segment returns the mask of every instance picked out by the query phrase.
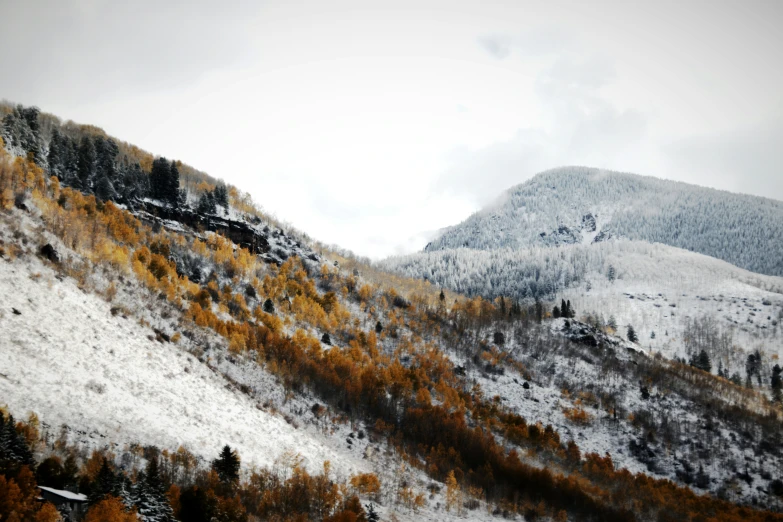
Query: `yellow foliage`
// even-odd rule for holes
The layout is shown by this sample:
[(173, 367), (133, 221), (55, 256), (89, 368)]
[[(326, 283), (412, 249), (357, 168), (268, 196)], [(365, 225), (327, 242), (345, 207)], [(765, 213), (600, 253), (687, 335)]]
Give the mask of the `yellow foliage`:
[(351, 486), (356, 490), (357, 494), (368, 497), (376, 495), (380, 493), (381, 483), (377, 475), (373, 473), (366, 473), (353, 476), (350, 481)]
[(229, 346), (229, 350), (233, 353), (237, 354), (242, 353), (246, 350), (246, 338), (240, 333), (236, 332), (231, 335)]

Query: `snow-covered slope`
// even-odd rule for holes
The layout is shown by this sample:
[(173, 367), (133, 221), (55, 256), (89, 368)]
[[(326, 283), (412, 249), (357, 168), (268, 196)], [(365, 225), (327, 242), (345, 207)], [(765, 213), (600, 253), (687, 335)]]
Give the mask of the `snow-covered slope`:
[(426, 252), (463, 247), (486, 250), (509, 247), (549, 246), (597, 242), (616, 237), (662, 243), (711, 256), (758, 273), (783, 276), (783, 202), (752, 196), (732, 193), (650, 177), (579, 167), (568, 167), (548, 171), (506, 191), (496, 203), (477, 213), (458, 225), (445, 229), (440, 236), (426, 247)]
[[(225, 378), (173, 343), (158, 342), (152, 329), (140, 325), (132, 319), (112, 315), (110, 304), (95, 295), (81, 291), (71, 279), (58, 279), (52, 270), (34, 258), (15, 262), (0, 260), (0, 294), (5, 296), (0, 318), (0, 401), (16, 412), (35, 411), (55, 436), (63, 423), (93, 444), (134, 442), (173, 449), (181, 444), (197, 455), (210, 459), (226, 442), (235, 447), (248, 465), (270, 465), (286, 451), (300, 452), (312, 469), (319, 469), (322, 462), (329, 459), (342, 474), (366, 468), (360, 457), (336, 451), (310, 429), (296, 429), (281, 417), (259, 408), (259, 404), (232, 386)], [(266, 385), (274, 390), (274, 380), (270, 377)]]
[(570, 300), (580, 316), (591, 315), (606, 325), (613, 316), (620, 332), (624, 335), (626, 325), (633, 325), (639, 334), (641, 346), (661, 351), (670, 356), (682, 355), (687, 346), (684, 339), (687, 328), (695, 321), (709, 320), (717, 336), (725, 334), (733, 353), (732, 360), (726, 354), (724, 363), (741, 370), (743, 353), (757, 349), (772, 355), (783, 355), (783, 278), (756, 274), (707, 256), (664, 245), (633, 241), (619, 240), (598, 244), (483, 251), (465, 248), (435, 251), (388, 259), (381, 263), (382, 267), (413, 277), (424, 277), (435, 283), (465, 294), (492, 298), (502, 296), (524, 299), (539, 298), (552, 301)]

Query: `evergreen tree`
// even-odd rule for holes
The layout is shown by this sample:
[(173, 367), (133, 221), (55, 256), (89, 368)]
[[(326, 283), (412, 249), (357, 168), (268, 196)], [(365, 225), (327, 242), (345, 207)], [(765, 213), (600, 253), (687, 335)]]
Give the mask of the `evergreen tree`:
[(638, 337), (632, 325), (628, 325), (627, 328), (627, 338), (629, 342), (635, 343), (638, 341)]
[(64, 140), (63, 152), (64, 156), (63, 165), (63, 181), (77, 188), (79, 185), (78, 177), (79, 167), (79, 146), (75, 140), (68, 138)]
[(690, 361), (690, 365), (694, 367), (702, 370), (707, 372), (711, 372), (711, 361), (709, 355), (706, 351), (702, 349), (698, 354), (693, 356)]
[(230, 446), (225, 445), (221, 452), (220, 456), (212, 462), (212, 469), (217, 473), (223, 483), (232, 484), (239, 480), (240, 460), (236, 452), (231, 450)]
[(269, 314), (274, 314), (275, 312), (275, 308), (273, 303), (271, 299), (267, 298), (263, 304), (263, 311)]
[(552, 314), (554, 318), (560, 318), (561, 316), (561, 311), (560, 309), (556, 304), (553, 308)]
[(90, 491), (88, 497), (91, 505), (99, 502), (107, 495), (114, 494), (117, 478), (114, 472), (109, 465), (108, 460), (104, 457), (101, 467), (98, 474), (90, 487)]
[(172, 161), (169, 166), (169, 170), (166, 179), (165, 198), (170, 205), (174, 207), (178, 207), (180, 203), (180, 191), (179, 172), (175, 161)]
[(783, 371), (779, 364), (775, 364), (772, 370), (771, 385), (773, 397), (775, 401), (780, 402), (783, 398), (783, 379), (781, 375)]
[(27, 153), (31, 154), (36, 164), (41, 165), (45, 164), (41, 144), (41, 139), (39, 118), (40, 110), (36, 107), (31, 107), (23, 108), (19, 106), (20, 112), (23, 119), (26, 124), (26, 131), (22, 136), (22, 146)]
[(77, 188), (85, 192), (92, 192), (96, 157), (95, 149), (92, 141), (88, 136), (84, 136), (81, 141), (78, 151), (78, 169), (76, 183)]
[(379, 516), (375, 510), (374, 506), (371, 502), (370, 504), (366, 505), (367, 513), (366, 512), (367, 522), (377, 522), (381, 521)]
[(564, 316), (568, 318), (574, 318), (576, 314), (571, 305), (571, 304), (569, 299), (566, 303), (567, 310)]
[(615, 318), (612, 314), (609, 319), (607, 323), (607, 326), (613, 330), (616, 331), (618, 326)]
[(229, 206), (229, 202), (228, 193), (227, 187), (222, 183), (218, 183), (213, 191), (214, 197), (216, 204), (221, 206), (227, 210)]
[(331, 341), (330, 337), (328, 333), (324, 333), (321, 339), (321, 342), (329, 346), (331, 345)]
[(445, 300), (445, 295), (443, 289), (440, 290), (439, 299), (442, 304)]
[(217, 211), (215, 202), (213, 194), (210, 192), (205, 192), (200, 196), (197, 207), (197, 212), (200, 214), (214, 215)]
[(108, 176), (100, 174), (95, 185), (95, 196), (101, 201), (114, 201), (118, 200), (118, 196), (113, 184)]
[(116, 166), (115, 162), (116, 158), (119, 153), (119, 148), (113, 140), (101, 137), (97, 137), (94, 142), (95, 150), (95, 169), (97, 177), (107, 177), (110, 181), (114, 182), (116, 178)]
[(170, 169), (168, 162), (164, 157), (154, 159), (150, 175), (150, 196), (154, 199), (164, 202), (168, 202), (168, 192)]
[(613, 282), (616, 278), (616, 273), (615, 269), (613, 265), (610, 265), (607, 272), (607, 277), (610, 282)]
[(123, 180), (121, 185), (122, 191), (121, 197), (123, 201), (130, 202), (148, 196), (154, 197), (151, 192), (151, 176), (145, 174), (138, 163), (129, 164), (123, 165), (121, 169), (122, 173), (121, 175)]
[(14, 470), (21, 466), (25, 465), (33, 467), (34, 461), (32, 452), (25, 438), (16, 432), (16, 423), (13, 416), (9, 415), (7, 419), (0, 412), (0, 475), (5, 471)]
[(149, 461), (145, 472), (139, 473), (136, 483), (132, 486), (129, 499), (132, 505), (136, 507), (140, 521), (145, 522), (175, 522), (173, 511), (165, 494), (164, 488), (160, 477), (157, 456)]
[(12, 112), (3, 117), (2, 126), (0, 129), (2, 133), (2, 137), (5, 144), (9, 149), (20, 147), (18, 135), (19, 134), (17, 129), (18, 125), (14, 112)]
[(749, 354), (746, 360), (746, 383), (750, 388), (749, 384), (753, 381), (751, 380), (754, 374), (757, 378), (758, 385), (761, 386), (761, 353), (757, 350), (753, 353)]
[(50, 140), (48, 156), (47, 157), (48, 168), (50, 176), (55, 176), (62, 181), (63, 175), (63, 164), (64, 156), (62, 136), (56, 127), (52, 132), (52, 136)]
[(383, 326), (380, 321), (377, 321), (375, 328), (375, 332), (378, 334), (380, 334), (383, 330)]

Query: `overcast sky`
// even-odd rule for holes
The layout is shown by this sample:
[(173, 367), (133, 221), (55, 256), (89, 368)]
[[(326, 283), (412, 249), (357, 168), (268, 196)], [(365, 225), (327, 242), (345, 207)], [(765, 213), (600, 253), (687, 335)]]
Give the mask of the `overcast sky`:
[(101, 126), (111, 134), (160, 155), (181, 160), (248, 191), (268, 211), (317, 238), (375, 258), (422, 248), (432, 230), (459, 222), (507, 188), (551, 167), (576, 164), (634, 172), (783, 200), (783, 70), (781, 66), (783, 1), (646, 2), (608, 1), (425, 2), (229, 1), (0, 0), (0, 98), (38, 107), (63, 118)]

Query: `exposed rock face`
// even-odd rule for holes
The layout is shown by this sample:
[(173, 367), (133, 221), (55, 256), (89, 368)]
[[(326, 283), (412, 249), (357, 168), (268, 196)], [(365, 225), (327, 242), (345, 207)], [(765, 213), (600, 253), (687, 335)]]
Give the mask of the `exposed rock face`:
[(269, 252), (270, 248), (266, 235), (252, 227), (248, 222), (231, 220), (220, 216), (199, 214), (188, 208), (175, 208), (165, 205), (147, 201), (139, 201), (134, 206), (134, 215), (143, 221), (153, 224), (157, 222), (167, 228), (182, 228), (171, 225), (171, 221), (185, 226), (195, 231), (210, 231), (219, 233), (238, 245), (248, 249), (252, 252), (258, 254)]
[(574, 342), (590, 346), (609, 346), (613, 347), (619, 344), (616, 338), (611, 337), (594, 327), (572, 319), (565, 319), (562, 331), (564, 336)]
[(261, 226), (261, 222), (253, 223), (243, 220), (235, 220), (215, 215), (201, 214), (189, 208), (175, 208), (149, 200), (135, 202), (131, 210), (138, 219), (153, 226), (160, 226), (177, 231), (197, 234), (207, 231), (218, 233), (239, 246), (247, 249), (268, 263), (280, 264), (290, 257), (295, 256), (312, 261), (320, 261), (320, 257), (307, 246), (286, 235), (283, 231)]
[(560, 224), (557, 229), (549, 233), (543, 232), (539, 233), (539, 237), (546, 245), (553, 246), (569, 245), (582, 243), (586, 234), (594, 233), (597, 229), (596, 216), (591, 213), (587, 213), (581, 217), (581, 222), (573, 223), (572, 225)]
[(595, 217), (590, 212), (582, 217), (582, 230), (589, 232), (596, 232), (596, 221)]

